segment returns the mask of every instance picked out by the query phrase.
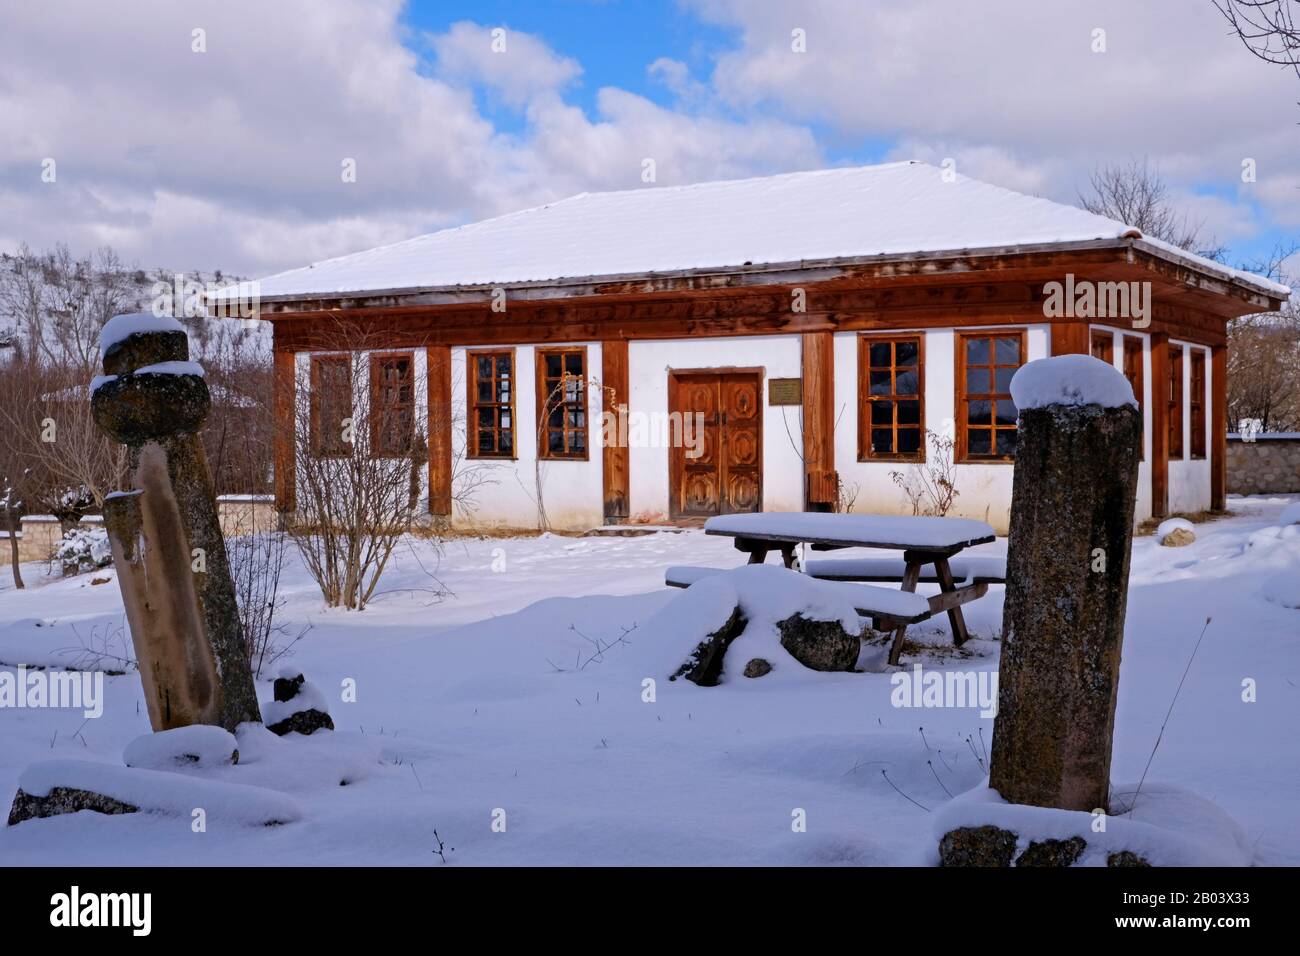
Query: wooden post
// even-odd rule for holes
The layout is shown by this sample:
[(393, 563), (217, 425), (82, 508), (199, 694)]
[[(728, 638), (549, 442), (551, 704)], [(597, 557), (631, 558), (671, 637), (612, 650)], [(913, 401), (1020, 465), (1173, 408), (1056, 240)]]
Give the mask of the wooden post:
[(1169, 343), (1167, 333), (1153, 333), (1150, 338), (1151, 356), (1151, 421), (1152, 425), (1151, 446), (1152, 515), (1156, 517), (1163, 517), (1168, 514), (1169, 420)]
[[(1139, 418), (1134, 406), (1056, 405), (1020, 409), (1013, 490), (999, 680), (999, 702), (991, 758), (990, 785), (1011, 803), (1087, 811), (1108, 808), (1110, 760), (1126, 604), (1139, 455)], [(1121, 387), (1125, 387), (1121, 373), (1113, 372)]]
[(295, 486), (296, 372), (295, 353), (276, 349), (273, 354), (273, 410), (274, 420), (273, 453), (274, 489), (276, 510), (282, 513), (292, 513), (296, 507)]
[(1089, 324), (1085, 322), (1058, 322), (1051, 325), (1051, 352), (1052, 356), (1068, 354), (1091, 354), (1090, 342)]
[(1220, 344), (1213, 347), (1211, 361), (1211, 399), (1208, 411), (1211, 422), (1211, 446), (1210, 451), (1211, 483), (1211, 510), (1220, 511), (1226, 508), (1228, 414), (1227, 409), (1227, 345)]
[(451, 357), (449, 345), (429, 346), (426, 351), (427, 360), (429, 453), (428, 470), (428, 506), (431, 516), (450, 517), (452, 513), (452, 408)]
[(834, 344), (832, 331), (821, 331), (801, 334), (803, 431), (803, 451), (806, 480), (806, 509), (815, 511), (832, 509), (838, 497), (834, 442)]
[(623, 423), (629, 407), (629, 346), (627, 340), (607, 340), (602, 343), (602, 374), (600, 384), (602, 388), (602, 407), (605, 413), (615, 415), (614, 442), (603, 442), (602, 455), (602, 477), (604, 518), (607, 523), (616, 524), (626, 522), (630, 515), (630, 453), (626, 441), (626, 427)]

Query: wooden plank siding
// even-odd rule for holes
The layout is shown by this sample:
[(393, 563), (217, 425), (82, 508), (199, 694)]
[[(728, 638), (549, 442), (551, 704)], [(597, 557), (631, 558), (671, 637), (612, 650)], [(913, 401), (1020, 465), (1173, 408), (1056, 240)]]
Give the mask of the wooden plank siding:
[[(607, 523), (616, 524), (626, 522), (630, 516), (630, 451), (626, 443), (602, 442), (602, 488), (604, 517)], [(629, 346), (626, 339), (604, 340), (601, 344), (601, 380), (602, 408), (617, 415), (626, 414), (629, 402)], [(614, 433), (624, 438), (624, 430), (620, 425)]]
[(1168, 514), (1169, 494), (1168, 470), (1169, 452), (1169, 413), (1168, 400), (1170, 367), (1169, 342), (1167, 333), (1152, 333), (1150, 340), (1151, 372), (1151, 452), (1152, 516), (1163, 517)]
[(1211, 510), (1222, 511), (1226, 506), (1227, 450), (1228, 417), (1227, 412), (1227, 346), (1217, 346), (1212, 350), (1211, 363), (1211, 398), (1208, 411), (1211, 419), (1211, 439), (1210, 456), (1211, 478)]
[(274, 427), (273, 450), (274, 489), (277, 510), (292, 512), (296, 506), (296, 470), (295, 466), (296, 418), (296, 365), (294, 352), (276, 348), (273, 354), (273, 405)]
[(429, 438), (428, 483), (429, 487), (428, 506), (431, 515), (445, 517), (452, 516), (452, 470), (453, 466), (452, 431), (453, 424), (451, 350), (449, 346), (430, 346), (426, 349)]
[(803, 333), (801, 340), (803, 431), (803, 450), (806, 506), (811, 510), (831, 510), (838, 497), (838, 483), (835, 465), (834, 340), (831, 332)]
[(1051, 355), (1056, 356), (1070, 354), (1090, 354), (1090, 342), (1089, 323), (1076, 321), (1060, 321), (1051, 326)]

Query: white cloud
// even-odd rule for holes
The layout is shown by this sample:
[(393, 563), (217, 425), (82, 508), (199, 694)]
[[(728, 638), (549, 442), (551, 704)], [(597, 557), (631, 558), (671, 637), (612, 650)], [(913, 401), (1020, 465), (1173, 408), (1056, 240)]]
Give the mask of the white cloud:
[(430, 35), (429, 39), (437, 57), (439, 75), (453, 82), (482, 84), (495, 91), (510, 105), (521, 106), (540, 93), (559, 91), (582, 73), (581, 67), (575, 60), (556, 55), (543, 40), (522, 32), (463, 21), (454, 24), (446, 33)]

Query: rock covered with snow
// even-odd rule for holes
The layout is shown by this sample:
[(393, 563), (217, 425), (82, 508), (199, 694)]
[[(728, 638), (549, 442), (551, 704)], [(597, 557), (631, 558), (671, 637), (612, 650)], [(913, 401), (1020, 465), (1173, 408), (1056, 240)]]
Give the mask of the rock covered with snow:
[(939, 845), (939, 865), (952, 866), (1195, 866), (1218, 867), (1251, 865), (1253, 853), (1249, 839), (1237, 823), (1217, 805), (1193, 793), (1167, 785), (1146, 783), (1136, 797), (1138, 785), (1114, 786), (1112, 813), (1106, 817), (1106, 830), (1094, 832), (1094, 813), (1008, 803), (994, 790), (982, 786), (960, 794), (935, 813), (932, 832)]
[(1159, 545), (1167, 547), (1180, 547), (1192, 544), (1196, 540), (1195, 527), (1191, 522), (1183, 518), (1170, 518), (1161, 523), (1156, 530), (1155, 535)]
[(80, 760), (49, 760), (31, 765), (20, 775), (19, 786), (8, 820), (10, 826), (29, 820), (88, 810), (105, 814), (150, 813), (189, 819), (197, 807), (203, 810), (209, 823), (215, 820), (246, 826), (270, 826), (298, 821), (302, 815), (296, 802), (284, 794), (259, 787), (208, 780), (187, 775)]
[(124, 750), (123, 759), (126, 766), (157, 770), (173, 770), (190, 768), (205, 769), (211, 767), (237, 764), (239, 757), (238, 745), (234, 735), (220, 727), (200, 723), (144, 735), (133, 740)]
[(185, 330), (179, 321), (170, 316), (161, 316), (150, 313), (129, 313), (115, 316), (105, 323), (100, 332), (100, 347), (101, 357), (106, 359), (115, 348), (132, 336), (139, 334), (164, 332), (185, 334)]
[(111, 547), (106, 530), (102, 528), (74, 528), (65, 533), (53, 556), (62, 566), (62, 572), (66, 576), (106, 567), (112, 562)]
[(1089, 355), (1062, 355), (1032, 361), (1021, 367), (1012, 378), (1010, 385), (1012, 399), (1018, 410), (1045, 408), (1053, 405), (1070, 406), (1096, 405), (1105, 409), (1126, 406), (1137, 407), (1132, 388), (1125, 376), (1112, 365)]
[(293, 732), (309, 735), (320, 729), (333, 730), (334, 726), (324, 695), (317, 686), (307, 681), (302, 673), (295, 668), (285, 666), (273, 683), (273, 701), (263, 703), (261, 709), (263, 720), (268, 730), (280, 736)]

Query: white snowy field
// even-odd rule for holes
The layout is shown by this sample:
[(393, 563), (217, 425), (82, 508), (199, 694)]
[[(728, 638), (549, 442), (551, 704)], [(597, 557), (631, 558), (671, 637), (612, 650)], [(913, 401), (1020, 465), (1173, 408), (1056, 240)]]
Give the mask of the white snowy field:
[[(289, 659), (329, 696), (337, 733), (277, 738), (257, 729), (240, 735), (240, 765), (202, 771), (203, 778), (270, 788), (297, 805), (298, 820), (270, 828), (241, 823), (238, 814), (211, 813), (206, 832), (194, 833), (188, 814), (153, 813), (108, 817), (88, 812), (0, 827), (0, 863), (12, 865), (115, 864), (437, 864), (435, 829), (451, 865), (679, 864), (900, 865), (935, 863), (932, 812), (982, 781), (994, 723), (975, 708), (908, 709), (892, 706), (890, 673), (813, 673), (786, 658), (766, 677), (702, 689), (652, 668), (674, 637), (646, 625), (655, 612), (684, 593), (662, 587), (663, 568), (679, 564), (740, 565), (730, 541), (693, 531), (635, 537), (544, 537), (451, 541), (439, 559), (424, 541), (402, 548), (381, 586), (388, 591), (364, 613), (325, 610), (291, 549), (283, 619), (293, 633), (312, 625)], [(1235, 517), (1197, 526), (1198, 541), (1185, 548), (1160, 548), (1151, 536), (1135, 540), (1111, 779), (1135, 782), (1142, 773), (1205, 620), (1212, 618), (1148, 774), (1147, 785), (1173, 785), (1214, 801), (1241, 824), (1258, 864), (1300, 865), (1300, 608), (1300, 551), (1300, 525), (1277, 524), (1287, 498), (1231, 499)], [(0, 663), (64, 666), (88, 646), (122, 650), (122, 604), (111, 571), (59, 580), (28, 564), (28, 591), (14, 591), (7, 568), (0, 572)], [(121, 767), (124, 747), (149, 729), (137, 673), (106, 677), (104, 716), (89, 720), (72, 710), (0, 709), (0, 809), (4, 814), (26, 766), (53, 758), (98, 761)], [(1003, 589), (967, 607), (969, 654), (950, 654), (945, 620), (913, 631), (936, 651), (905, 656), (904, 667), (996, 670)], [(642, 700), (646, 677), (658, 679), (654, 703)], [(356, 683), (356, 702), (338, 699), (349, 678)], [(450, 593), (436, 601), (429, 570)], [(806, 833), (791, 827), (797, 809), (806, 813)], [(1247, 679), (1257, 687), (1254, 703), (1242, 700)], [(258, 682), (261, 699), (271, 699), (270, 680)], [(594, 659), (595, 644), (620, 639)]]

